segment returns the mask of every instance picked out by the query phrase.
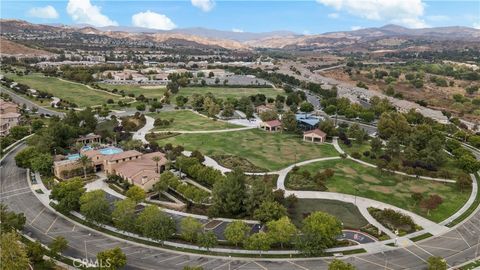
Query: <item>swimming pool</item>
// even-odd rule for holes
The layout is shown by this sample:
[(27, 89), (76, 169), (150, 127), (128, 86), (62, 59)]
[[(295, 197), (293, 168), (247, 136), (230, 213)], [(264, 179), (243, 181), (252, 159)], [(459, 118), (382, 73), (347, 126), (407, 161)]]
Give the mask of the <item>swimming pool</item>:
[(71, 154), (67, 156), (67, 159), (70, 160), (76, 160), (80, 158), (80, 154)]
[(119, 148), (113, 147), (107, 147), (109, 148), (104, 148), (99, 150), (101, 154), (106, 155), (110, 155), (117, 154), (123, 152), (123, 150)]

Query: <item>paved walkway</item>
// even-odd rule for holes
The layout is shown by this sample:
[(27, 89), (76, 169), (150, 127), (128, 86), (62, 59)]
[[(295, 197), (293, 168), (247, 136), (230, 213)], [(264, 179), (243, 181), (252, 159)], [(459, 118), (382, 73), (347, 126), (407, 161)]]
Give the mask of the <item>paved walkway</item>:
[(145, 144), (149, 143), (148, 142), (145, 138), (146, 134), (148, 134), (154, 127), (154, 125), (155, 119), (149, 116), (145, 115), (146, 121), (145, 125), (140, 129), (133, 134), (132, 138), (136, 140), (140, 140)]

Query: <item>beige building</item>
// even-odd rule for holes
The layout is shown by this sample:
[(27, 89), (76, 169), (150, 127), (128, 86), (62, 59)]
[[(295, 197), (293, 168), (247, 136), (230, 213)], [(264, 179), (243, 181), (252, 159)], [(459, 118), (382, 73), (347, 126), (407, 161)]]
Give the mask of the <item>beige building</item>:
[(282, 123), (278, 120), (270, 120), (272, 121), (268, 121), (262, 122), (260, 124), (260, 128), (264, 129), (264, 130), (272, 132), (277, 131), (281, 131), (282, 129)]
[(15, 103), (9, 102), (2, 100), (0, 100), (0, 136), (5, 136), (9, 134), (10, 129), (18, 124), (21, 116), (18, 112), (19, 111), (18, 107)]
[(327, 134), (319, 129), (312, 129), (314, 130), (305, 131), (303, 135), (303, 140), (306, 141), (324, 143), (326, 140)]
[[(76, 158), (57, 161), (54, 162), (54, 173), (57, 178), (64, 179), (72, 177), (71, 171), (82, 169), (82, 165), (79, 160), (80, 155), (86, 155), (91, 161), (91, 165), (95, 172), (104, 171), (108, 174), (118, 175), (131, 184), (139, 186), (146, 191), (150, 190), (159, 179), (160, 173), (164, 171), (167, 160), (162, 152), (156, 152), (144, 154), (135, 150), (118, 152), (117, 151), (122, 149), (109, 147), (111, 148), (93, 149), (82, 151)], [(153, 159), (158, 156), (158, 162)], [(117, 152), (112, 154), (110, 152)]]

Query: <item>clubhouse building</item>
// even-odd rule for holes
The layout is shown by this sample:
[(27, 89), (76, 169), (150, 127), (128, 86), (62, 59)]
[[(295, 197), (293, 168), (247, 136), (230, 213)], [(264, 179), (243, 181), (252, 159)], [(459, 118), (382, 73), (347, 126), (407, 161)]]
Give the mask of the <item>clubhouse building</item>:
[(89, 172), (100, 172), (104, 171), (107, 175), (113, 174), (119, 176), (131, 184), (139, 186), (146, 191), (150, 190), (159, 179), (160, 174), (164, 171), (167, 160), (164, 153), (158, 152), (144, 153), (134, 150), (123, 151), (121, 148), (113, 147), (112, 146), (94, 149), (90, 146), (86, 146), (81, 149), (79, 153), (69, 155), (60, 160), (55, 161), (53, 167), (55, 176), (60, 179), (67, 179), (76, 176), (83, 175), (83, 165), (80, 160), (82, 156), (88, 157), (90, 163), (88, 167)]

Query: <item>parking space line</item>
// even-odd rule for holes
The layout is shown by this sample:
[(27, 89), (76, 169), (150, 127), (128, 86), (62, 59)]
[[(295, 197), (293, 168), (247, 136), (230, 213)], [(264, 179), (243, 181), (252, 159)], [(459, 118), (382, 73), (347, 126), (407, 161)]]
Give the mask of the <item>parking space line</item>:
[[(462, 250), (456, 250), (447, 248), (437, 247), (425, 245), (422, 246), (428, 248), (437, 249), (451, 251), (455, 252), (459, 252)], [(431, 254), (430, 252), (427, 253)]]
[(477, 231), (480, 231), (480, 228), (474, 224), (471, 220), (467, 220), (469, 221), (466, 223), (470, 223), (473, 227), (475, 227)]
[(460, 238), (445, 236), (440, 236), (442, 235), (436, 237), (442, 238), (456, 240), (463, 240)]
[(180, 262), (174, 265), (182, 265), (182, 264), (190, 262), (198, 258), (194, 258), (184, 261)]
[(25, 194), (30, 193), (31, 193), (30, 189), (29, 191), (18, 193), (2, 197), (1, 199), (3, 200), (8, 198), (16, 196)]
[(200, 267), (209, 263), (212, 262), (216, 261), (216, 259), (215, 259), (211, 261), (207, 258), (207, 261), (204, 262), (196, 266)]
[[(471, 247), (469, 243), (467, 242), (459, 230), (459, 234), (463, 240), (468, 246), (470, 248)], [(468, 229), (464, 227), (467, 232), (468, 232)]]
[(73, 232), (75, 230), (76, 226), (76, 225), (75, 223), (71, 231)]
[[(426, 263), (428, 262), (422, 258), (411, 251), (409, 249), (405, 248), (404, 250), (405, 250), (421, 260)], [(431, 254), (430, 252), (429, 254)]]
[(220, 268), (226, 265), (231, 263), (232, 262), (228, 261), (227, 262), (223, 264), (212, 269), (213, 270), (219, 269)]
[(128, 253), (124, 254), (127, 256), (128, 256), (138, 253), (142, 252), (144, 250), (139, 250), (134, 252)]
[(57, 220), (59, 216), (56, 216), (56, 217), (49, 227), (48, 228), (45, 233), (45, 234), (49, 234), (48, 233), (53, 226)]
[(267, 270), (269, 269), (265, 267), (258, 262), (254, 261), (254, 263), (261, 267), (262, 269)]
[(166, 254), (164, 253), (153, 253), (155, 254), (151, 254), (147, 256), (140, 258), (143, 259), (150, 258), (151, 257), (155, 257), (156, 256)]
[(292, 261), (286, 261), (289, 262), (291, 264), (304, 270), (309, 270), (309, 269), (303, 266), (297, 264)]
[(392, 268), (390, 268), (384, 265), (381, 265), (377, 263), (370, 261), (360, 257), (354, 257), (357, 259), (362, 260), (368, 263), (375, 265), (384, 269), (386, 269), (395, 270)]
[(238, 269), (239, 269), (244, 266), (249, 264), (252, 262), (247, 262), (243, 264), (233, 269), (233, 270)]
[(23, 187), (25, 188), (20, 188), (12, 190), (1, 192), (0, 195), (4, 195), (5, 193), (9, 193), (22, 190), (26, 189), (30, 189), (30, 187)]
[(186, 256), (184, 255), (179, 255), (175, 256), (162, 260), (156, 262), (163, 262), (174, 259), (178, 258), (182, 256)]
[(35, 216), (34, 220), (33, 218), (32, 221), (28, 224), (33, 224), (31, 223), (35, 222), (36, 219), (44, 212), (46, 208), (45, 207)]

